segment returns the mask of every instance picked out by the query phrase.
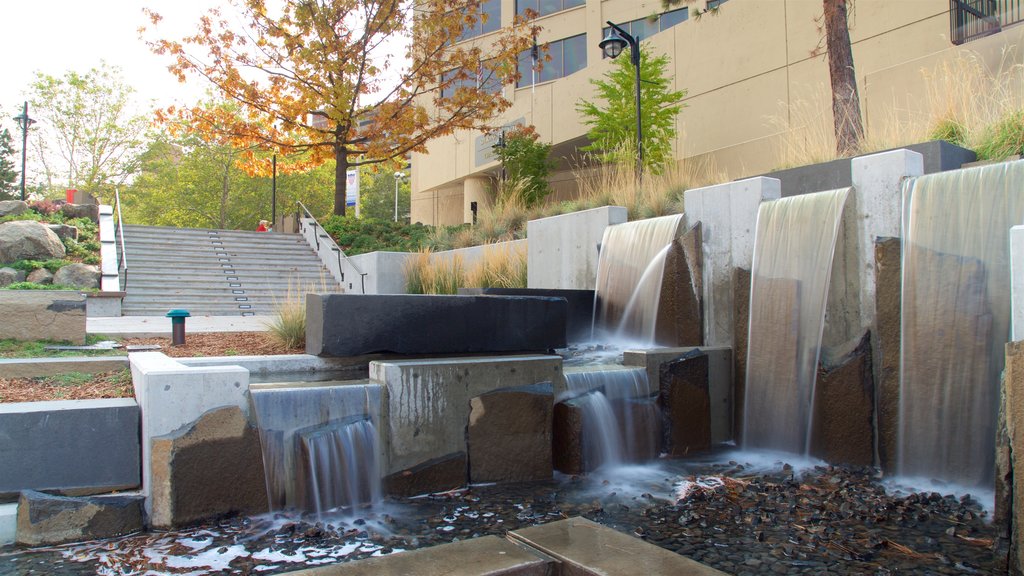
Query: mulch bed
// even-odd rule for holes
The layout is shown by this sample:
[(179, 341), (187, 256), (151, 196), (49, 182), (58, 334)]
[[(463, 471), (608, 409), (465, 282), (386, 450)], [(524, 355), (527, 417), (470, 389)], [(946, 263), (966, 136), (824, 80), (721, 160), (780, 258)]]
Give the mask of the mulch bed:
[(40, 377), (36, 378), (0, 378), (0, 403), (113, 398), (126, 398), (133, 397), (133, 389), (129, 370), (93, 374), (91, 378), (86, 375)]
[(278, 343), (268, 332), (237, 332), (235, 333), (203, 333), (187, 334), (185, 344), (180, 346), (172, 346), (170, 337), (156, 338), (127, 338), (122, 341), (122, 345), (161, 345), (160, 351), (170, 357), (257, 355), (297, 354), (305, 352), (302, 348), (288, 348)]

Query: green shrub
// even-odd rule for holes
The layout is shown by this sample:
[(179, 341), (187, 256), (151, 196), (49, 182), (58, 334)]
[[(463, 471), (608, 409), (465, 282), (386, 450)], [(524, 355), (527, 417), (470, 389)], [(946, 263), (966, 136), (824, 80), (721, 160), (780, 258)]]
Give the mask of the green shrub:
[(0, 288), (0, 289), (11, 290), (61, 290), (81, 292), (95, 292), (97, 289), (83, 289), (71, 286), (56, 284), (40, 284), (29, 282), (16, 282)]
[(1024, 111), (1019, 110), (1006, 115), (1002, 120), (991, 126), (984, 132), (984, 136), (975, 149), (979, 160), (1003, 160), (1011, 156), (1024, 153)]
[(71, 261), (64, 259), (51, 259), (46, 261), (30, 260), (19, 260), (5, 266), (18, 270), (21, 270), (27, 273), (39, 269), (44, 268), (51, 273), (56, 273), (60, 268), (72, 263)]
[(954, 119), (948, 118), (940, 121), (933, 128), (929, 134), (930, 140), (942, 140), (958, 146), (964, 146), (966, 142), (966, 127)]
[(30, 210), (23, 213), (15, 215), (11, 215), (0, 217), (0, 224), (12, 221), (21, 221), (25, 220), (42, 221), (43, 217), (39, 214)]
[(394, 251), (407, 252), (416, 251), (429, 233), (429, 228), (421, 224), (406, 224), (374, 219), (360, 219), (349, 217), (332, 216), (321, 223), (324, 229), (347, 255), (351, 256), (376, 251)]

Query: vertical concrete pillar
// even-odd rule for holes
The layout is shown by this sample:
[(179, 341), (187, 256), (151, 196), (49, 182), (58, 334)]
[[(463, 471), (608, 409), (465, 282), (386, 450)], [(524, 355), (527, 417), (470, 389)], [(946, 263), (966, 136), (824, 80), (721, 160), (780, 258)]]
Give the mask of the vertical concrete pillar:
[(599, 246), (603, 239), (605, 229), (609, 226), (626, 222), (628, 217), (626, 207), (607, 206), (589, 210), (529, 221), (527, 225), (528, 247), (528, 288), (595, 290), (599, 255)]
[(701, 221), (703, 240), (703, 277), (705, 344), (709, 346), (732, 346), (734, 335), (733, 319), (734, 299), (733, 272), (735, 268), (751, 269), (758, 208), (762, 201), (781, 198), (781, 183), (777, 178), (757, 177), (744, 180), (686, 191), (684, 195), (684, 210), (688, 228)]
[(473, 223), (472, 203), (476, 201), (478, 211), (482, 211), (493, 203), (494, 195), (493, 188), (489, 179), (482, 177), (467, 177), (463, 184), (464, 188), (463, 199), (463, 221), (466, 223)]
[(906, 178), (920, 176), (924, 173), (923, 156), (916, 152), (904, 149), (855, 158), (851, 162), (851, 175), (856, 197), (858, 249), (860, 262), (861, 322), (863, 328), (874, 328), (875, 318), (875, 298), (876, 272), (874, 254), (874, 245), (877, 237), (901, 237), (902, 183)]
[(1012, 341), (1024, 340), (1024, 226), (1013, 226), (1010, 231), (1011, 283), (1011, 329)]

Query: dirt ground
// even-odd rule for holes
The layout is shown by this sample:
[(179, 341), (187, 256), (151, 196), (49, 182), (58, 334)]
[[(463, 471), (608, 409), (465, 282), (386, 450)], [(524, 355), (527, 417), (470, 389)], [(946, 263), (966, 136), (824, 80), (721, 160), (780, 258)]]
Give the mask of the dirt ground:
[(156, 344), (161, 346), (160, 352), (172, 357), (263, 355), (296, 354), (305, 353), (303, 348), (286, 348), (275, 341), (268, 332), (240, 332), (236, 333), (196, 333), (187, 335), (185, 345), (172, 347), (170, 338), (125, 338), (121, 343), (126, 346), (135, 345), (149, 345)]

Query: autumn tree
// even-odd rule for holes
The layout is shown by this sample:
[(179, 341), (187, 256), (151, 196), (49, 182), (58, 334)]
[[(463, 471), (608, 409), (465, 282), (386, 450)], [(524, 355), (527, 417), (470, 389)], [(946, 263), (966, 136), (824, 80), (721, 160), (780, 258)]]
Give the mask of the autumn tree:
[(120, 69), (103, 64), (84, 73), (69, 71), (59, 77), (37, 72), (29, 91), (29, 101), (36, 121), (33, 145), (46, 173), (44, 177), (50, 186), (66, 185), (99, 196), (116, 185), (123, 184), (135, 170), (137, 157), (144, 147), (144, 134), (149, 121), (137, 112), (133, 100), (134, 89), (123, 80)]
[[(312, 165), (335, 160), (334, 214), (345, 214), (346, 171), (355, 166), (393, 162), (412, 152), (424, 152), (427, 141), (463, 129), (490, 129), (489, 121), (511, 105), (501, 94), (500, 85), (515, 81), (517, 54), (528, 47), (534, 28), (517, 16), (516, 23), (478, 41), (458, 42), (464, 31), (481, 23), (480, 0), (282, 0), (268, 5), (264, 0), (235, 0), (236, 14), (228, 16), (212, 10), (200, 20), (197, 33), (181, 40), (157, 40), (150, 43), (154, 52), (174, 57), (170, 69), (183, 82), (190, 76), (206, 79), (221, 96), (241, 103), (242, 115), (230, 119), (200, 107), (168, 111), (200, 132), (224, 131), (240, 149), (257, 147), (291, 154), (302, 153)], [(161, 20), (157, 12), (147, 11), (154, 26)]]

